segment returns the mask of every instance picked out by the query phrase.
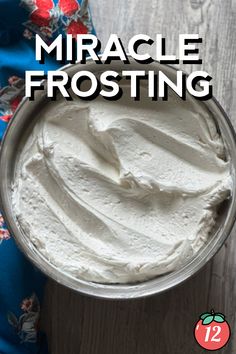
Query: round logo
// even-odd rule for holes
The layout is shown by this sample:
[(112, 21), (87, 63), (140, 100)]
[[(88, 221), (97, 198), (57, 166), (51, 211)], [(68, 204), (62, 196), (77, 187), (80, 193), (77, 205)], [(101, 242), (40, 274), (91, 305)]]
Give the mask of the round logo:
[(204, 313), (200, 316), (200, 320), (196, 323), (194, 331), (194, 335), (197, 342), (201, 347), (207, 350), (211, 351), (218, 350), (224, 347), (228, 343), (230, 336), (230, 327), (228, 323), (225, 319), (225, 315), (220, 313), (216, 313), (212, 310), (211, 312)]

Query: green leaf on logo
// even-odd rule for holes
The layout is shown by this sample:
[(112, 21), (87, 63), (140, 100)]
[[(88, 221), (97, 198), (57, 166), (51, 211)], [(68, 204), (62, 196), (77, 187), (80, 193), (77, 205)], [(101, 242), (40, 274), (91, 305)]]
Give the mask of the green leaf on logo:
[(214, 321), (220, 323), (224, 322), (225, 321), (223, 317), (217, 314), (217, 315), (214, 316)]
[(212, 314), (209, 313), (203, 313), (200, 317), (200, 319), (204, 320), (204, 319)]
[(220, 313), (216, 313), (215, 315), (222, 317), (224, 319), (225, 319), (225, 315)]
[(214, 320), (214, 316), (213, 315), (209, 315), (203, 320), (202, 324), (205, 325), (209, 324)]

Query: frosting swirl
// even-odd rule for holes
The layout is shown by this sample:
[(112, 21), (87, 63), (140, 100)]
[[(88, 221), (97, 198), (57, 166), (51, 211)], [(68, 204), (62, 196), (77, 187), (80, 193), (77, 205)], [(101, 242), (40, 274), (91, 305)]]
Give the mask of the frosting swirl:
[(140, 102), (133, 102), (124, 92), (128, 87), (123, 86), (124, 96), (119, 102), (109, 102), (99, 98), (88, 103), (76, 99), (72, 102), (61, 101), (48, 103), (41, 113), (40, 117), (23, 149), (19, 163), (13, 194), (14, 208), (20, 225), (43, 256), (60, 269), (72, 276), (99, 283), (123, 283), (141, 281), (178, 269), (183, 264), (191, 260), (208, 239), (216, 218), (217, 206), (229, 196), (231, 187), (230, 163), (225, 157), (223, 140), (219, 134), (213, 118), (202, 104), (189, 97), (185, 103), (172, 94), (168, 102), (153, 102), (143, 97)]

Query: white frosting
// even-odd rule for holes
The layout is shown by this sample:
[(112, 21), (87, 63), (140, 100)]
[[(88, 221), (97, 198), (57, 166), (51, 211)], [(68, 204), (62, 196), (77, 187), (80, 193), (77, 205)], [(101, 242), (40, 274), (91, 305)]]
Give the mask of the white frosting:
[[(191, 260), (208, 239), (215, 222), (217, 206), (229, 196), (231, 187), (230, 162), (226, 161), (223, 142), (217, 131), (214, 120), (203, 105), (192, 99), (184, 102), (172, 94), (168, 102), (153, 102), (149, 99), (143, 99), (139, 102), (124, 98), (116, 102), (110, 102), (100, 98), (86, 103), (77, 99), (70, 102), (62, 101), (48, 103), (34, 128), (33, 132), (23, 148), (19, 162), (13, 192), (14, 209), (21, 227), (41, 254), (59, 269), (74, 277), (101, 283), (123, 283), (141, 281), (175, 270)], [(124, 87), (124, 97), (129, 97), (129, 88)]]

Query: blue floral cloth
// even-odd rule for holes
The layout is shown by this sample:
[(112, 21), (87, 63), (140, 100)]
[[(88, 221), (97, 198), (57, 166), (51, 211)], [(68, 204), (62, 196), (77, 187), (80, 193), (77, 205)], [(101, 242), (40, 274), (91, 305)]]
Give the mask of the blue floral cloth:
[[(34, 40), (36, 33), (49, 43), (59, 34), (70, 34), (75, 35), (83, 33), (95, 33), (92, 23), (87, 0), (0, 0), (0, 143), (3, 137), (7, 125), (24, 94), (24, 75), (26, 70), (53, 70), (58, 68), (59, 64), (51, 57), (47, 57), (46, 63), (42, 65), (35, 61)], [(0, 299), (0, 354), (20, 354), (37, 353), (44, 354), (48, 353), (45, 336), (39, 331), (40, 307), (40, 302), (42, 298), (45, 278), (39, 271), (32, 266), (16, 246), (14, 240), (9, 233), (0, 212)]]

